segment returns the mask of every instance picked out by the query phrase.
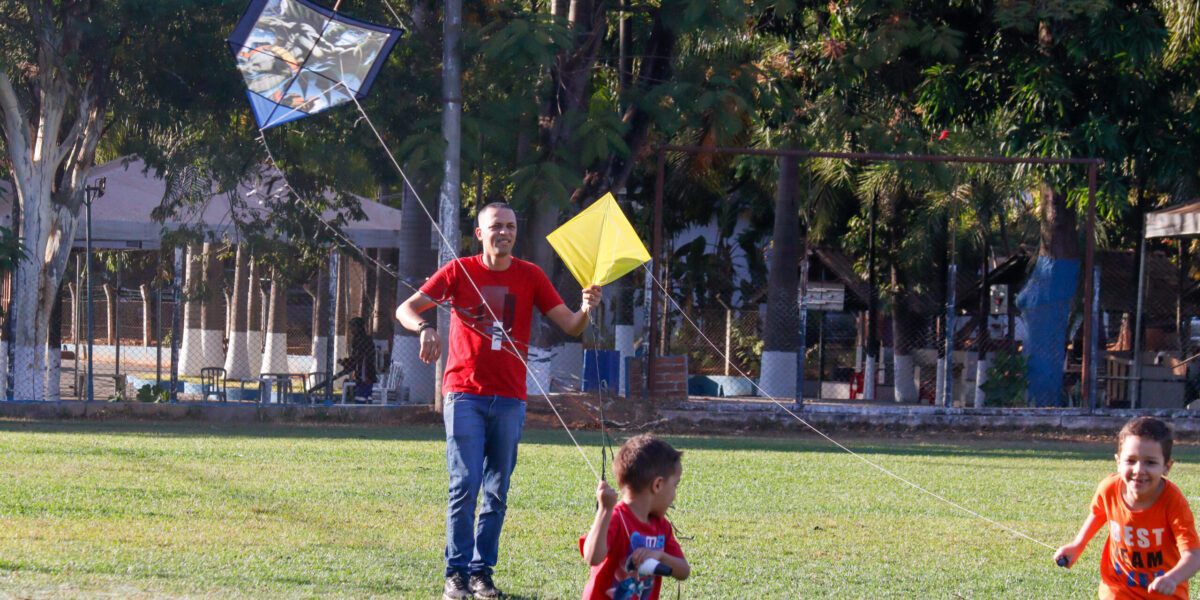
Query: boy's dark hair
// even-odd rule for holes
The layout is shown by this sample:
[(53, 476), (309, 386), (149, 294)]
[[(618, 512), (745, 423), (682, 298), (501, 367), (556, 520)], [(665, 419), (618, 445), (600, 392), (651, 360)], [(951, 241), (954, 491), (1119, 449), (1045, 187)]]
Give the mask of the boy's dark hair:
[(615, 454), (613, 464), (613, 470), (621, 487), (626, 487), (634, 491), (642, 491), (651, 485), (657, 477), (668, 477), (673, 474), (677, 466), (681, 461), (682, 452), (675, 449), (669, 444), (649, 434), (642, 434), (627, 440)]
[(1118, 452), (1126, 439), (1131, 436), (1149, 439), (1159, 442), (1162, 448), (1164, 461), (1170, 461), (1173, 443), (1173, 432), (1170, 426), (1163, 421), (1153, 417), (1144, 416), (1132, 419), (1120, 430), (1118, 437)]

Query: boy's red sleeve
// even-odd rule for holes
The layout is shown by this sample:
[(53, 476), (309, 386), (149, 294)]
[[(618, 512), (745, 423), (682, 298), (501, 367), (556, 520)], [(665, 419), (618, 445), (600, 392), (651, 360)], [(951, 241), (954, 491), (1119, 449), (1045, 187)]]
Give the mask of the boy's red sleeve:
[[(615, 528), (620, 524), (615, 522), (617, 518), (614, 511), (613, 517), (610, 520), (606, 541), (606, 545), (609, 555), (612, 555), (619, 539), (619, 535)], [(585, 541), (586, 543), (587, 533), (579, 537), (579, 547), (580, 555), (583, 556)]]

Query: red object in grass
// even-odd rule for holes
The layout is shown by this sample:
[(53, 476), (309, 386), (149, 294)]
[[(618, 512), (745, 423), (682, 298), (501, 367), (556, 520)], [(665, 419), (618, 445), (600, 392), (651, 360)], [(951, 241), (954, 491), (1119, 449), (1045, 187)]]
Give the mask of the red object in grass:
[(948, 136), (949, 132), (948, 130), (942, 130), (937, 140), (941, 141), (945, 140)]

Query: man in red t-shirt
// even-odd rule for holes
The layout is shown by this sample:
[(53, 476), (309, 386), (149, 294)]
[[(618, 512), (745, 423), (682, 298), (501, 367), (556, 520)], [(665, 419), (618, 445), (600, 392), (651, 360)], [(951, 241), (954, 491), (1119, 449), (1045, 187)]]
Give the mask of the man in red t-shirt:
[[(444, 600), (499, 597), (492, 579), (506, 507), (507, 494), (525, 416), (527, 350), (534, 307), (570, 335), (579, 335), (587, 326), (589, 312), (598, 305), (602, 295), (598, 285), (583, 289), (580, 311), (570, 312), (539, 267), (511, 256), (517, 228), (516, 215), (506, 203), (492, 203), (480, 210), (475, 235), (482, 243), (482, 254), (449, 261), (397, 309), (396, 318), (407, 329), (420, 332), (420, 359), (430, 363), (440, 357), (441, 340), (434, 326), (419, 314), (438, 303), (451, 308), (449, 347), (443, 383), (449, 489)], [(474, 506), (481, 488), (484, 493), (476, 527)]]

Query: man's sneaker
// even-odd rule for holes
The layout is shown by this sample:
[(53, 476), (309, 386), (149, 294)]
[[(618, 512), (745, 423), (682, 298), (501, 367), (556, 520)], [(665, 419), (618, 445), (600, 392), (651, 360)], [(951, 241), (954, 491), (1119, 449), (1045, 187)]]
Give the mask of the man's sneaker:
[(481, 600), (492, 600), (500, 597), (501, 592), (495, 587), (491, 576), (485, 573), (478, 573), (470, 575), (469, 588), (475, 598)]
[(472, 594), (468, 586), (467, 577), (461, 573), (455, 573), (445, 578), (444, 591), (442, 597), (443, 600), (464, 600), (471, 598)]

